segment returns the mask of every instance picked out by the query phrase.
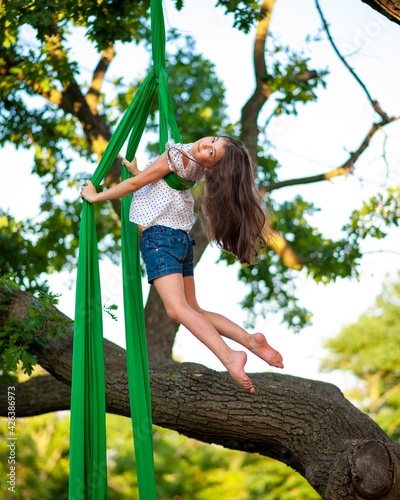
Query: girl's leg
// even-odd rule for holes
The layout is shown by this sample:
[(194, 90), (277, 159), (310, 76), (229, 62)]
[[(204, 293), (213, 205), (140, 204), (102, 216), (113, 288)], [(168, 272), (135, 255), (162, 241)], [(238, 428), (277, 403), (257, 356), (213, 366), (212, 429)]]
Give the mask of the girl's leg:
[(254, 394), (255, 390), (250, 379), (245, 373), (244, 368), (247, 358), (246, 352), (240, 351), (235, 351), (227, 345), (209, 320), (201, 314), (189, 306), (185, 297), (184, 280), (180, 274), (170, 274), (154, 280), (154, 285), (162, 300), (167, 313), (169, 317), (183, 325), (214, 353), (226, 368), (233, 379), (250, 392)]
[(195, 287), (194, 278), (192, 276), (184, 278), (184, 290), (186, 299), (191, 308), (198, 312), (212, 324), (219, 334), (237, 342), (262, 359), (272, 366), (279, 368), (283, 368), (282, 355), (269, 345), (264, 335), (261, 333), (250, 334), (238, 325), (227, 318), (219, 314), (201, 309), (197, 302), (195, 291)]

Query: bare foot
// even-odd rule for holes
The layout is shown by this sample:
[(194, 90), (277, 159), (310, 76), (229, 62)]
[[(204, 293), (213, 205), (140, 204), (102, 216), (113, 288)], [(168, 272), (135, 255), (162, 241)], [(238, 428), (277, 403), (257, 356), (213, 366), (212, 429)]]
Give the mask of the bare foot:
[(242, 351), (234, 351), (233, 354), (232, 361), (225, 364), (226, 368), (233, 379), (240, 385), (251, 393), (255, 393), (255, 389), (250, 379), (244, 371), (244, 367), (247, 361), (247, 354)]
[(248, 347), (250, 351), (265, 361), (271, 366), (279, 368), (283, 368), (283, 359), (280, 353), (270, 346), (267, 341), (265, 337), (262, 333), (256, 333), (251, 336), (250, 344)]

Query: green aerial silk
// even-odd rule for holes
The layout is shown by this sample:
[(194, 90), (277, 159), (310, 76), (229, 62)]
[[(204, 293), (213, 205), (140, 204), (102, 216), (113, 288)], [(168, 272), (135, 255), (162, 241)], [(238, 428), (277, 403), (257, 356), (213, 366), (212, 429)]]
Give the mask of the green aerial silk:
[[(70, 459), (69, 500), (107, 500), (107, 490), (105, 374), (102, 323), (102, 307), (96, 229), (93, 205), (83, 200), (80, 234), (73, 353), (73, 363), (71, 401)], [(156, 500), (153, 453), (151, 400), (147, 348), (144, 321), (139, 254), (138, 227), (127, 219), (132, 195), (122, 198), (121, 217), (123, 282), (128, 381), (139, 492), (141, 500)], [(98, 187), (126, 140), (130, 132), (126, 156), (129, 160), (134, 157), (145, 127), (154, 96), (158, 92), (160, 124), (159, 129), (159, 148), (162, 153), (168, 140), (168, 130), (175, 142), (181, 142), (180, 134), (174, 117), (165, 64), (165, 31), (161, 0), (150, 0), (151, 14), (153, 68), (146, 77), (117, 127), (91, 180)], [(177, 176), (168, 174), (168, 184), (173, 183), (174, 189), (187, 189), (188, 183), (181, 184)], [(130, 175), (124, 167), (123, 179)]]

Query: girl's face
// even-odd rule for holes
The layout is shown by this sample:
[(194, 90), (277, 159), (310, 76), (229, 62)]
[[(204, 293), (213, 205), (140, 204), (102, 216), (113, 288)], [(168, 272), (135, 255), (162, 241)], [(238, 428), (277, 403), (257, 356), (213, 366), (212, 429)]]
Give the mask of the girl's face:
[(194, 159), (199, 163), (205, 167), (211, 167), (221, 160), (224, 154), (225, 148), (227, 144), (227, 140), (223, 138), (217, 136), (215, 137), (205, 137), (200, 139), (193, 144), (191, 149), (191, 153)]

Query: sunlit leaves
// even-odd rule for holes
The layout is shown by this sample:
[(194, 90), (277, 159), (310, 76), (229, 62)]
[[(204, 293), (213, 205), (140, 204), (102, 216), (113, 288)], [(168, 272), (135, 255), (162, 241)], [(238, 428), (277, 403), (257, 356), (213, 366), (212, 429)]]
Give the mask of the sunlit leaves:
[(13, 274), (15, 273), (17, 282), (24, 287), (34, 289), (40, 285), (43, 286), (43, 282), (38, 279), (38, 269), (46, 269), (46, 256), (36, 251), (34, 243), (31, 239), (26, 237), (24, 223), (16, 221), (11, 215), (0, 211), (1, 218), (0, 245), (0, 275)]
[[(0, 378), (3, 379), (11, 375), (20, 367), (23, 372), (29, 376), (32, 374), (34, 365), (36, 365), (37, 361), (36, 355), (32, 354), (31, 349), (32, 344), (36, 341), (39, 332), (46, 335), (40, 339), (39, 343), (46, 347), (46, 338), (56, 337), (65, 334), (67, 330), (71, 327), (72, 321), (60, 316), (54, 306), (58, 303), (59, 296), (46, 292), (40, 291), (37, 295), (32, 298), (30, 305), (28, 314), (21, 319), (13, 318), (3, 323), (0, 333)], [(14, 276), (10, 277), (0, 276), (0, 291), (9, 291), (11, 287), (18, 287)], [(0, 309), (7, 309), (7, 307), (12, 300), (12, 293), (9, 295), (4, 295), (0, 301)]]
[(260, 150), (258, 158), (258, 168), (256, 174), (256, 178), (257, 184), (262, 191), (263, 187), (266, 190), (270, 184), (272, 184), (278, 180), (279, 170), (279, 163), (272, 155), (268, 154), (262, 150)]
[(269, 314), (276, 314), (280, 315), (283, 321), (291, 328), (294, 333), (298, 333), (303, 328), (310, 323), (311, 317), (310, 312), (300, 305), (295, 285), (295, 271), (284, 267), (276, 254), (271, 251), (261, 255), (258, 263), (252, 268), (248, 267), (244, 267), (240, 270), (239, 275), (240, 279), (248, 285), (249, 292), (241, 303), (244, 308), (248, 309), (249, 315), (246, 324), (252, 328), (256, 319), (261, 317), (265, 317)]
[[(197, 52), (193, 38), (189, 36), (181, 37), (172, 31), (169, 35), (167, 55), (168, 59), (167, 70), (169, 77), (169, 85), (174, 111), (178, 126), (181, 132), (183, 142), (192, 142), (205, 135), (214, 135), (224, 133), (232, 133), (233, 127), (229, 124), (225, 108), (225, 89), (218, 77), (216, 69), (212, 63)], [(121, 112), (126, 108), (140, 84), (140, 79), (128, 88), (123, 87), (122, 92), (118, 94), (116, 102)], [(157, 132), (158, 128), (158, 121), (157, 104), (155, 101), (146, 130)], [(147, 148), (155, 155), (158, 150), (158, 146), (152, 145)]]
[(275, 117), (284, 114), (297, 114), (299, 104), (305, 104), (308, 102), (313, 102), (317, 100), (317, 90), (319, 86), (325, 87), (325, 77), (328, 73), (326, 69), (317, 70), (311, 66), (310, 58), (304, 54), (296, 52), (290, 47), (285, 46), (281, 44), (271, 35), (268, 42), (267, 61), (267, 75), (265, 75), (265, 80), (272, 92), (272, 98), (275, 104), (274, 109)]
[(44, 2), (37, 0), (8, 0), (0, 15), (0, 27), (4, 30), (8, 41), (13, 42), (11, 35), (14, 31), (16, 26), (21, 26), (25, 24), (32, 26), (36, 31), (38, 40), (44, 41), (48, 37), (59, 35), (63, 37), (69, 28), (69, 23), (86, 29), (87, 37), (101, 50), (105, 48), (112, 42), (118, 40), (125, 42), (137, 41), (149, 35), (149, 30), (145, 23), (148, 16), (149, 0), (129, 0), (125, 1), (119, 0), (106, 1), (90, 0), (51, 0)]
[(389, 226), (399, 226), (400, 216), (400, 187), (388, 187), (386, 191), (380, 192), (363, 203), (361, 208), (354, 211), (351, 215), (349, 223), (344, 226), (344, 230), (348, 235), (349, 239), (360, 240), (364, 239), (368, 236), (379, 239), (386, 237)]
[(247, 34), (255, 24), (255, 23), (263, 17), (260, 7), (260, 2), (253, 0), (218, 0), (216, 5), (224, 7), (226, 13), (233, 14), (233, 26)]
[[(66, 498), (68, 487), (69, 461), (69, 418), (59, 413), (54, 413), (46, 415), (18, 420), (16, 430), (18, 436), (17, 447), (17, 461), (19, 486), (12, 495), (16, 500), (21, 500), (31, 498), (47, 499), (52, 498)], [(7, 460), (9, 453), (9, 448), (7, 448), (7, 424), (6, 419), (1, 419), (2, 424), (0, 432), (0, 469), (5, 478), (10, 469)]]
[(220, 134), (223, 126), (228, 121), (225, 109), (225, 89), (218, 77), (215, 66), (196, 52), (194, 39), (187, 36), (182, 39), (175, 39), (175, 44), (171, 42), (171, 47), (168, 52), (169, 59), (168, 70), (170, 78), (170, 88), (178, 125), (182, 133), (184, 142), (191, 142), (202, 136)]
[[(155, 471), (158, 497), (164, 500), (182, 499), (199, 500), (221, 499), (252, 500), (318, 500), (319, 496), (301, 476), (285, 465), (259, 455), (233, 451), (217, 446), (204, 444), (165, 429), (154, 427)], [(61, 413), (51, 414), (18, 420), (18, 487), (12, 498), (23, 500), (27, 498), (43, 499), (66, 498), (68, 489), (69, 441), (69, 415)], [(130, 499), (138, 500), (137, 481), (130, 419), (114, 415), (107, 415), (107, 441), (108, 499), (113, 500)], [(0, 471), (6, 478), (8, 452), (6, 436), (7, 424), (6, 419), (0, 419)]]
[(326, 346), (330, 352), (329, 356), (324, 360), (323, 367), (330, 370), (337, 369), (346, 370), (354, 374), (361, 382), (352, 392), (351, 396), (355, 399), (359, 400), (363, 410), (371, 414), (378, 424), (396, 440), (400, 440), (400, 372), (399, 363), (400, 323), (400, 274), (396, 281), (385, 283), (383, 290), (376, 300), (374, 306), (361, 315), (357, 321), (348, 325), (340, 332), (338, 336), (327, 341)]
[[(328, 283), (334, 281), (339, 277), (357, 276), (357, 266), (361, 253), (358, 242), (345, 239), (333, 240), (324, 236), (322, 232), (312, 224), (312, 217), (318, 210), (314, 205), (306, 201), (301, 196), (297, 196), (291, 201), (272, 205), (272, 212), (271, 223), (285, 238), (301, 261), (307, 273), (317, 282)], [(250, 322), (259, 315), (265, 316), (269, 313), (281, 313), (285, 321), (296, 333), (310, 322), (311, 318), (310, 312), (300, 306), (295, 283), (296, 272), (286, 267), (279, 256), (272, 249), (266, 249), (261, 255), (259, 261), (252, 267), (245, 266), (240, 269), (239, 276), (248, 286), (250, 291), (242, 303), (244, 307), (250, 311)], [(229, 256), (223, 253), (223, 258), (229, 261)]]

